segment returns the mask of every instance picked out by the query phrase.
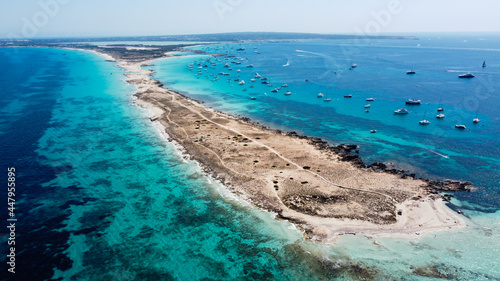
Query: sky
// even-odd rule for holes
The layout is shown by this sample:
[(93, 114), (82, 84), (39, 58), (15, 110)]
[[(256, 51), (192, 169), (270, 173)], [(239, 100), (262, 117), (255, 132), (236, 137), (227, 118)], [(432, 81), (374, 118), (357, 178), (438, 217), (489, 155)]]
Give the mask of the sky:
[(500, 0), (362, 0), (341, 1), (333, 0), (311, 0), (307, 1), (287, 0), (143, 0), (13, 0), (0, 0), (0, 38), (86, 37), (195, 34), (256, 31), (321, 33), (330, 34), (367, 34), (437, 32), (500, 32)]

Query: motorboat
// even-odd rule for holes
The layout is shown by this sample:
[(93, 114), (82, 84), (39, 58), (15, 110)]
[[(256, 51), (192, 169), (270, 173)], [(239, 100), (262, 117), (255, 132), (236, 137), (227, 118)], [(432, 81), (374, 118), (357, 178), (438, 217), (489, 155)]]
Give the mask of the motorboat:
[(476, 117), (476, 118), (473, 119), (473, 123), (479, 123), (480, 121), (480, 119)]
[(406, 101), (406, 104), (409, 105), (419, 105), (421, 104), (421, 100), (409, 99), (410, 100)]
[(374, 98), (367, 98), (366, 101), (374, 101)]
[(292, 92), (288, 91), (283, 94), (285, 95), (291, 95), (291, 93)]
[(407, 70), (406, 74), (411, 75), (411, 74), (415, 74), (416, 72), (412, 70), (408, 71)]
[(441, 113), (437, 115), (436, 114), (436, 118), (441, 119), (445, 118), (445, 115)]
[(455, 128), (460, 129), (466, 129), (466, 126), (464, 125), (455, 125)]
[(352, 98), (352, 95), (350, 94), (346, 94), (348, 95), (344, 95), (344, 98)]
[(420, 123), (418, 124), (422, 125), (426, 125), (430, 124), (430, 121), (429, 121), (425, 119), (418, 122)]
[(470, 73), (465, 73), (467, 74), (462, 74), (457, 77), (461, 78), (472, 78), (476, 77), (474, 75)]
[(327, 98), (323, 100), (326, 102), (330, 102), (331, 100), (331, 98)]
[(323, 97), (324, 95), (321, 93), (320, 93), (316, 96), (319, 98)]
[(408, 114), (409, 112), (408, 110), (404, 108), (401, 108), (393, 112), (396, 114)]

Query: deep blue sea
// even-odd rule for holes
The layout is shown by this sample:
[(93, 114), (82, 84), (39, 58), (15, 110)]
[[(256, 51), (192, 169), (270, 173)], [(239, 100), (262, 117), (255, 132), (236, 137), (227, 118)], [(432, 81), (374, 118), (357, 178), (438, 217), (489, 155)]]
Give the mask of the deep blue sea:
[[(8, 273), (6, 263), (1, 267), (0, 280), (401, 280), (434, 280), (417, 274), (438, 272), (453, 280), (500, 280), (499, 174), (499, 125), (500, 41), (498, 37), (472, 38), (423, 37), (419, 40), (343, 41), (314, 41), (229, 44), (197, 47), (210, 53), (226, 53), (235, 57), (192, 56), (168, 58), (154, 63), (155, 77), (171, 88), (221, 110), (250, 117), (255, 121), (277, 128), (321, 137), (332, 143), (355, 143), (360, 145), (360, 155), (368, 162), (385, 161), (425, 177), (471, 180), (478, 191), (456, 195), (449, 207), (463, 209), (469, 223), (466, 229), (420, 236), (410, 239), (378, 239), (354, 236), (341, 238), (336, 245), (322, 245), (302, 240), (300, 232), (291, 223), (274, 220), (274, 215), (257, 209), (231, 195), (223, 186), (204, 175), (196, 163), (186, 160), (147, 117), (149, 113), (134, 104), (133, 87), (125, 83), (123, 73), (117, 66), (92, 53), (42, 48), (0, 48), (0, 91), (3, 102), (0, 106), (1, 161), (6, 187), (8, 167), (16, 167), (16, 274)], [(422, 99), (423, 105), (408, 107), (410, 114), (398, 117), (393, 114), (409, 98)], [(2, 226), (0, 246), (2, 255), (7, 252), (8, 234)], [(273, 87), (249, 80), (257, 73), (268, 78)], [(473, 80), (458, 79), (458, 75), (468, 71), (477, 76)], [(438, 106), (445, 107), (443, 121), (435, 118)], [(6, 202), (2, 212), (3, 226), (7, 225), (7, 206)], [(374, 97), (367, 114), (365, 107), (367, 97)], [(432, 123), (424, 127), (417, 123), (425, 117)], [(467, 130), (454, 129), (457, 123), (466, 124)], [(285, 83), (289, 85), (274, 93), (270, 91)], [(213, 82), (219, 72), (231, 72)], [(410, 68), (417, 72), (412, 77), (405, 74)], [(342, 97), (347, 93), (354, 95), (349, 100)], [(476, 115), (481, 123), (471, 124)], [(230, 67), (222, 67), (226, 59)], [(316, 98), (321, 91), (325, 98)]]

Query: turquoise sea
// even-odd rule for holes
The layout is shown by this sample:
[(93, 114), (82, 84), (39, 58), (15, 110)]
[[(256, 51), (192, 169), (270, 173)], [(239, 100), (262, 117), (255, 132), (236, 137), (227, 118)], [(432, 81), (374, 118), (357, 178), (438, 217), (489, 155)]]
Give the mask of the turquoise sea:
[[(222, 67), (225, 57), (195, 56), (169, 58), (154, 62), (155, 77), (171, 88), (221, 110), (250, 117), (255, 121), (277, 128), (320, 137), (333, 143), (360, 143), (360, 154), (367, 161), (386, 161), (424, 177), (472, 180), (478, 189), (471, 193), (456, 193), (449, 207), (463, 209), (469, 226), (459, 231), (438, 233), (407, 239), (377, 239), (357, 236), (341, 237), (336, 245), (322, 245), (303, 240), (300, 232), (289, 222), (275, 220), (273, 214), (256, 209), (228, 193), (223, 186), (203, 174), (197, 164), (187, 160), (147, 117), (147, 112), (134, 104), (133, 87), (125, 83), (123, 73), (117, 66), (92, 53), (42, 48), (0, 48), (0, 90), (4, 102), (0, 105), (1, 162), (4, 169), (16, 167), (16, 275), (2, 267), (1, 280), (438, 280), (437, 276), (453, 280), (500, 280), (499, 176), (499, 101), (500, 51), (497, 38), (432, 38), (411, 41), (313, 41), (214, 45), (197, 47), (212, 53), (226, 52), (242, 59), (240, 65), (227, 61), (233, 70)], [(259, 81), (249, 88), (255, 72), (267, 77), (275, 87), (287, 83), (292, 95), (284, 96), (284, 87), (276, 93)], [(403, 106), (407, 98), (420, 98), (424, 104), (410, 108), (408, 116), (393, 116), (392, 111)], [(436, 106), (445, 107), (446, 119), (434, 120)], [(0, 249), (7, 254), (7, 232), (2, 229)], [(464, 82), (456, 76), (469, 71), (477, 76)], [(213, 82), (218, 72), (230, 72), (231, 84), (225, 76)], [(364, 107), (366, 97), (374, 97), (368, 114)], [(316, 97), (320, 91), (333, 100), (328, 103)], [(462, 121), (468, 128), (462, 132), (452, 127)], [(427, 127), (417, 124), (424, 117), (432, 122)], [(417, 73), (409, 78), (405, 72), (413, 68)], [(477, 116), (482, 120), (475, 127), (471, 120)], [(477, 98), (477, 106), (468, 103), (471, 96)], [(352, 99), (343, 99), (345, 92), (353, 95)], [(237, 78), (245, 80), (245, 85), (238, 85)], [(5, 225), (8, 214), (4, 211), (2, 217)], [(206, 64), (208, 58), (217, 65)], [(199, 62), (202, 73), (197, 76)], [(358, 67), (348, 70), (354, 62)], [(485, 59), (487, 68), (480, 67)]]

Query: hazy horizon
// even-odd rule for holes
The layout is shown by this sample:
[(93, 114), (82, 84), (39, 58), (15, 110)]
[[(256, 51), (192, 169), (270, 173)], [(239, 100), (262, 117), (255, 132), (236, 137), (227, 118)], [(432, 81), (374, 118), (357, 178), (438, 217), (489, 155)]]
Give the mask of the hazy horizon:
[(388, 34), (435, 33), (485, 33), (500, 32), (500, 18), (496, 15), (500, 7), (500, 2), (491, 0), (478, 1), (471, 5), (469, 1), (461, 0), (422, 1), (400, 0), (359, 0), (355, 2), (328, 1), (324, 0), (307, 3), (296, 1), (275, 0), (271, 2), (240, 0), (214, 0), (208, 1), (196, 0), (181, 2), (150, 0), (139, 3), (128, 0), (111, 0), (104, 2), (91, 1), (56, 0), (22, 1), (5, 0), (1, 2), (0, 21), (0, 38), (44, 38), (67, 37), (106, 37), (151, 36), (248, 32), (280, 32), (334, 34), (366, 34), (371, 35)]

